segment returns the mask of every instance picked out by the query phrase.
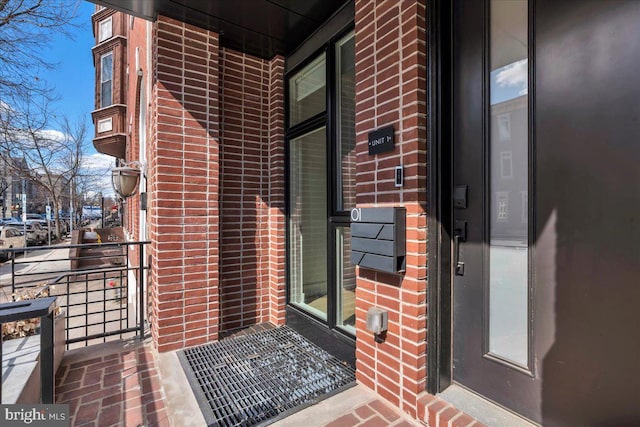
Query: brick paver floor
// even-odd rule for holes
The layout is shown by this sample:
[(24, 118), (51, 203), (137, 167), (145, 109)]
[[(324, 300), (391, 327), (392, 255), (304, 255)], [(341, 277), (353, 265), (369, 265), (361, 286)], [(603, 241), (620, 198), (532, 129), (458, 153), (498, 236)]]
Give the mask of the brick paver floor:
[(76, 356), (83, 354), (83, 349), (74, 350), (75, 357), (65, 357), (57, 373), (56, 380), (56, 403), (68, 404), (72, 426), (91, 426), (100, 427), (121, 426), (134, 427), (141, 426), (150, 427), (155, 426), (162, 427), (170, 425), (163, 392), (153, 353), (141, 343), (127, 348), (102, 347), (102, 354), (84, 352), (85, 358)]
[[(56, 376), (56, 403), (68, 404), (72, 426), (79, 427), (170, 427), (201, 427), (205, 420), (196, 417), (187, 423), (183, 413), (200, 413), (194, 397), (191, 407), (183, 397), (191, 394), (190, 387), (184, 378), (164, 391), (160, 370), (150, 343), (144, 343), (134, 340), (126, 340), (70, 350), (65, 356)], [(363, 386), (356, 386), (276, 422), (275, 427), (297, 427), (302, 425), (310, 427), (352, 427), (359, 426), (376, 427), (415, 427), (421, 424), (401, 413)], [(171, 423), (170, 418), (182, 420), (176, 424)]]
[(418, 424), (408, 420), (402, 416), (395, 410), (391, 408), (388, 404), (379, 399), (360, 405), (350, 413), (344, 415), (327, 424), (326, 427), (392, 427), (414, 427)]

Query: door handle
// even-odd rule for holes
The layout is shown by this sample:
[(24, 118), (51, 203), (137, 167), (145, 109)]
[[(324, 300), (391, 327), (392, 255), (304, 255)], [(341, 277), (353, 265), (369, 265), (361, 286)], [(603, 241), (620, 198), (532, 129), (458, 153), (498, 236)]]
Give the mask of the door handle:
[(467, 221), (456, 220), (454, 226), (454, 234), (453, 239), (454, 249), (453, 247), (454, 257), (454, 271), (456, 276), (464, 276), (465, 266), (464, 262), (460, 261), (460, 243), (466, 241), (467, 233)]

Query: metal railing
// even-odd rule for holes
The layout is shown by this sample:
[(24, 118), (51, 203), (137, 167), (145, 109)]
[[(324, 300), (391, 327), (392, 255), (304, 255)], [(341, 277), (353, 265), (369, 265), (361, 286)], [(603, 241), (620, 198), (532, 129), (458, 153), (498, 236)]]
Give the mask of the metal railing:
[[(0, 256), (9, 258), (0, 268), (0, 303), (48, 295), (56, 296), (58, 304), (66, 317), (66, 344), (68, 348), (116, 339), (145, 336), (145, 274), (150, 268), (145, 264), (144, 247), (150, 242), (119, 242), (66, 245), (0, 250)], [(137, 265), (131, 262), (133, 256), (137, 257)]]

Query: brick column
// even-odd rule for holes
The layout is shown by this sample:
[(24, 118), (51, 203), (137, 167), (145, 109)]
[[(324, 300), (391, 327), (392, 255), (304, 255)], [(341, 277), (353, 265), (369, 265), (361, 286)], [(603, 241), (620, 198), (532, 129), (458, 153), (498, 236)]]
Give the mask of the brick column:
[(219, 324), (218, 281), (219, 247), (219, 105), (218, 92), (219, 42), (217, 34), (161, 16), (155, 24), (153, 37), (154, 79), (152, 98), (152, 129), (149, 139), (151, 145), (148, 166), (150, 192), (153, 196), (150, 201), (151, 274), (152, 330), (153, 340), (159, 351), (168, 351), (217, 339)]
[[(424, 391), (426, 382), (426, 344), (427, 234), (426, 189), (427, 168), (426, 161), (426, 43), (425, 0), (381, 1), (355, 0), (356, 49), (356, 72), (357, 204), (361, 207), (384, 206), (404, 206), (407, 211), (407, 243), (406, 272), (402, 275), (392, 275), (359, 268), (356, 296), (357, 338), (357, 378), (359, 382), (373, 389), (386, 399), (415, 417), (418, 395)], [(368, 154), (368, 132), (392, 124), (395, 129), (396, 143), (394, 151), (372, 156)], [(365, 327), (366, 312), (373, 305), (389, 311), (389, 329), (385, 342), (377, 343)], [(397, 189), (394, 185), (394, 166), (404, 166), (405, 180), (403, 188)]]
[(268, 170), (268, 180), (269, 204), (268, 208), (269, 240), (268, 252), (269, 266), (269, 316), (267, 320), (276, 325), (283, 325), (285, 321), (286, 289), (285, 276), (286, 255), (285, 242), (285, 149), (284, 126), (285, 109), (284, 90), (284, 57), (277, 56), (270, 61), (269, 109), (270, 113), (269, 129)]

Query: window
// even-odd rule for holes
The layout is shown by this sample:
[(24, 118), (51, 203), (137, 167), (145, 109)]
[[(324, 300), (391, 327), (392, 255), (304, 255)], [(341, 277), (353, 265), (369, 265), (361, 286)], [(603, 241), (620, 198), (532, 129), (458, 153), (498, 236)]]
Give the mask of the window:
[(356, 193), (355, 189), (356, 179), (355, 175), (356, 155), (355, 148), (356, 144), (355, 129), (355, 34), (352, 32), (336, 43), (335, 47), (336, 69), (336, 91), (337, 151), (339, 168), (337, 168), (337, 210), (345, 211), (355, 207)]
[(504, 192), (500, 191), (496, 193), (497, 207), (497, 220), (503, 222), (509, 221), (509, 192)]
[(523, 224), (527, 224), (528, 222), (528, 191), (521, 191), (521, 219)]
[(289, 80), (289, 125), (294, 126), (326, 110), (326, 56), (323, 54), (308, 65)]
[(101, 82), (100, 103), (100, 107), (103, 108), (108, 106), (113, 103), (112, 92), (113, 87), (112, 83), (113, 75), (113, 53), (109, 53), (101, 56), (100, 67)]
[(498, 127), (499, 139), (502, 141), (507, 141), (511, 139), (511, 131), (510, 114), (509, 113), (498, 116)]
[(352, 31), (328, 43), (325, 51), (292, 72), (287, 81), (288, 95), (288, 202), (288, 270), (289, 304), (320, 321), (349, 335), (355, 335), (355, 268), (350, 261), (351, 236), (349, 211), (355, 204), (355, 37)]
[(112, 17), (109, 17), (99, 23), (99, 42), (102, 42), (112, 37)]
[(301, 306), (306, 310), (323, 319), (327, 320), (327, 259), (328, 253), (326, 213), (327, 209), (327, 191), (326, 132), (324, 127), (292, 139), (289, 143), (289, 192), (290, 208), (289, 231), (290, 239), (289, 248), (290, 264), (291, 302)]
[(513, 177), (512, 152), (510, 151), (500, 152), (501, 177), (504, 179), (509, 179)]

